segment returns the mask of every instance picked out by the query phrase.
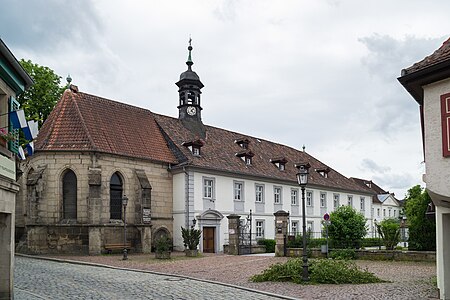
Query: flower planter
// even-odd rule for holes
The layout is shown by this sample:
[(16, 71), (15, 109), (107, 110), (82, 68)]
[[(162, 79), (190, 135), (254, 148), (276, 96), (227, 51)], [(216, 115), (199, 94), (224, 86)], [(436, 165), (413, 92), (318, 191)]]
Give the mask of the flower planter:
[(185, 251), (185, 255), (188, 257), (194, 257), (198, 256), (198, 249), (193, 250), (187, 249)]
[(155, 252), (155, 258), (158, 259), (170, 259), (171, 257), (171, 252), (169, 251), (166, 251), (162, 252)]

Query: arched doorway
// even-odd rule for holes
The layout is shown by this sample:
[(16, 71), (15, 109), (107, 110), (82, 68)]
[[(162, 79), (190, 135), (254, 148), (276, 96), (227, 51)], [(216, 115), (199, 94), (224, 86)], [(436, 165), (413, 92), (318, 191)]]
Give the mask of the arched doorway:
[(224, 217), (219, 211), (215, 210), (207, 210), (197, 217), (199, 227), (202, 232), (202, 238), (200, 246), (200, 251), (207, 253), (218, 253), (221, 246), (220, 239), (221, 231), (221, 227), (220, 225), (221, 221)]

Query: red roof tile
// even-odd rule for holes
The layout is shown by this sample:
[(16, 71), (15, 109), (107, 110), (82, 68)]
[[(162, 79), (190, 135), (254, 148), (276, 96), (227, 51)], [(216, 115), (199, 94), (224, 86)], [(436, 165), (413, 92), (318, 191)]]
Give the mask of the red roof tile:
[(437, 49), (434, 53), (426, 57), (422, 60), (405, 69), (403, 74), (402, 75), (402, 76), (408, 74), (413, 73), (438, 64), (442, 62), (450, 59), (450, 38), (444, 42), (441, 47)]
[[(195, 138), (189, 130), (184, 127), (181, 121), (175, 118), (154, 114), (155, 118), (157, 122), (170, 140), (169, 145), (173, 143), (173, 149), (180, 161), (190, 165), (202, 168), (253, 176), (269, 178), (293, 182), (297, 182), (296, 175), (298, 171), (294, 164), (301, 162), (307, 162), (311, 164), (309, 182), (314, 185), (335, 189), (340, 189), (370, 194), (370, 191), (352, 181), (331, 168), (327, 178), (320, 175), (315, 169), (324, 169), (328, 167), (324, 164), (307, 153), (295, 149), (290, 147), (265, 140), (210, 126), (205, 126), (206, 130), (206, 136), (203, 147), (201, 149), (201, 156), (194, 156), (187, 147), (182, 146), (183, 142), (194, 140)], [(234, 141), (244, 138), (249, 140), (249, 150), (254, 154), (251, 165), (245, 165), (247, 164), (235, 155), (244, 149)], [(284, 157), (287, 161), (285, 170), (281, 170), (275, 165), (270, 160), (276, 157)]]
[(42, 127), (36, 142), (36, 151), (72, 150), (81, 151), (95, 151), (172, 163), (178, 162), (168, 147), (154, 119), (151, 111), (84, 93), (72, 91), (68, 89), (64, 93), (61, 100), (57, 104)]

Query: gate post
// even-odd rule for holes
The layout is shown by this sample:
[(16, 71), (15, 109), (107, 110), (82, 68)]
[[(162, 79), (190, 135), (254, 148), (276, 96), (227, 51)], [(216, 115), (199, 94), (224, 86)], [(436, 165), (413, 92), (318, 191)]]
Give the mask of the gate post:
[(228, 224), (229, 244), (229, 254), (236, 255), (240, 254), (239, 253), (239, 230), (240, 216), (235, 214), (232, 214), (226, 217), (229, 219)]
[(275, 256), (285, 256), (285, 243), (287, 239), (288, 230), (288, 221), (289, 213), (282, 210), (280, 210), (274, 213), (275, 219), (275, 239), (276, 243), (275, 252)]

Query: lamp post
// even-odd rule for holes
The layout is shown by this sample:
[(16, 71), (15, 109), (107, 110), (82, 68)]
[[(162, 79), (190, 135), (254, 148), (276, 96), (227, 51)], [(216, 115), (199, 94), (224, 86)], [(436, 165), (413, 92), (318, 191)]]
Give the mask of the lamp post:
[(127, 245), (126, 230), (126, 208), (128, 203), (128, 199), (126, 195), (124, 195), (122, 199), (122, 204), (124, 212), (124, 243), (123, 256), (123, 260), (127, 260), (128, 259), (127, 254), (127, 250), (126, 243)]
[(192, 220), (192, 224), (193, 224), (191, 227), (191, 229), (194, 229), (197, 221), (195, 218)]
[(308, 263), (307, 252), (306, 229), (306, 217), (305, 192), (305, 188), (308, 182), (308, 174), (309, 174), (308, 170), (310, 167), (309, 163), (296, 164), (299, 171), (297, 174), (297, 181), (301, 188), (302, 194), (302, 216), (303, 234), (302, 232), (303, 238), (303, 268), (302, 281), (308, 281), (309, 279)]

